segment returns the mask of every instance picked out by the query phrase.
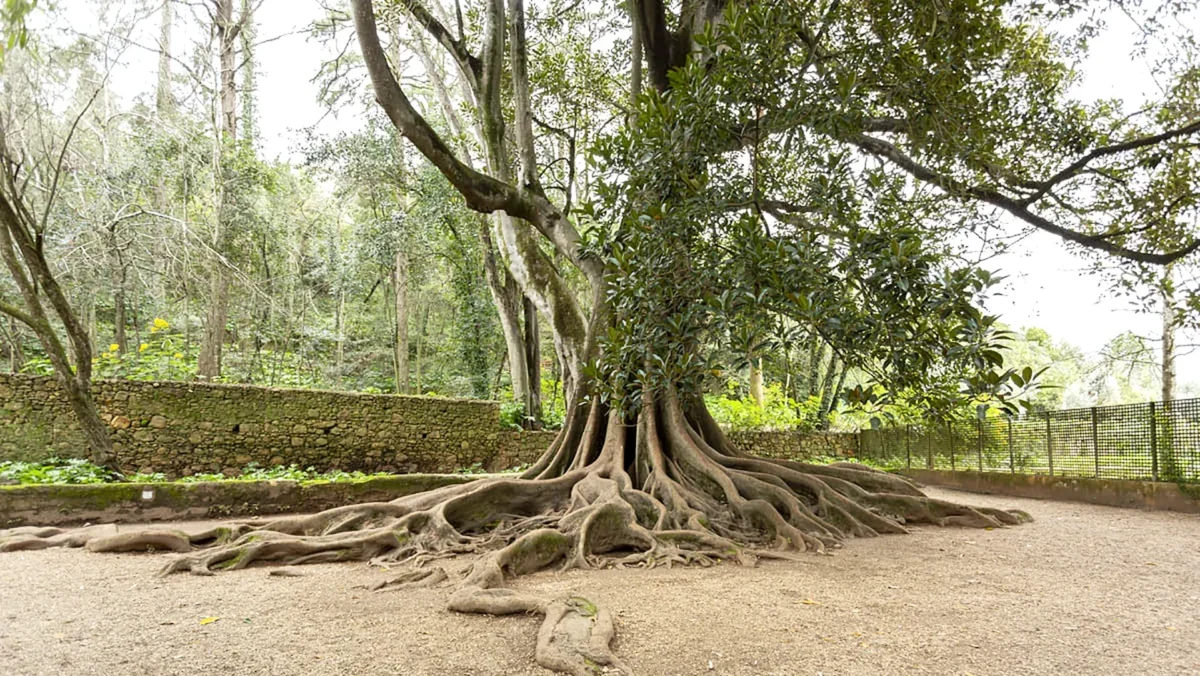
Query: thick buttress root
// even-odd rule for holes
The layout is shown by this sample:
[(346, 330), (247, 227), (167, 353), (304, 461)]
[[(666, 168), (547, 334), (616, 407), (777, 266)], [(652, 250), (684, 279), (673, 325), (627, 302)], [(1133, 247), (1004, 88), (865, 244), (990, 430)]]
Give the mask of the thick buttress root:
[(387, 501), (342, 507), (311, 515), (237, 523), (193, 534), (164, 529), (113, 533), (104, 529), (19, 528), (0, 532), (0, 552), (59, 547), (85, 547), (95, 552), (175, 551), (162, 572), (207, 575), (263, 563), (283, 566), (336, 561), (365, 561), (401, 571), (373, 587), (381, 590), (442, 585), (453, 577), (437, 562), (469, 554), (477, 557), (448, 600), (450, 610), (466, 613), (543, 615), (535, 659), (546, 668), (570, 674), (629, 673), (610, 648), (616, 630), (610, 613), (583, 598), (545, 599), (504, 587), (505, 579), (544, 569), (677, 565), (711, 566), (728, 560), (751, 566), (760, 558), (791, 558), (800, 552), (826, 553), (849, 538), (907, 532), (908, 524), (996, 528), (1030, 520), (1024, 512), (969, 507), (927, 497), (905, 478), (853, 464), (816, 465), (748, 456), (729, 443), (701, 405), (686, 407), (670, 393), (657, 400), (647, 397), (634, 425), (595, 402), (581, 407), (542, 459), (521, 478), (486, 478)]

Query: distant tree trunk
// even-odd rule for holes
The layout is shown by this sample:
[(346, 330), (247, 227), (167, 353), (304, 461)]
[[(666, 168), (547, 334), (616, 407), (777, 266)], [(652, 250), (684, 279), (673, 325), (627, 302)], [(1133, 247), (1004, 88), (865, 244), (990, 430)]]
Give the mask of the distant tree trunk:
[(1163, 401), (1173, 401), (1174, 397), (1176, 376), (1176, 323), (1174, 307), (1174, 297), (1170, 267), (1161, 289), (1162, 307), (1162, 375), (1161, 380)]
[(422, 307), (421, 317), (416, 348), (416, 372), (415, 377), (416, 393), (419, 394), (423, 393), (423, 353), (429, 314), (429, 307), (427, 304)]
[(527, 373), (527, 391), (524, 402), (527, 429), (542, 429), (543, 420), (541, 378), (540, 328), (536, 308), (531, 300), (525, 297), (523, 301), (525, 328), (524, 342)]
[(804, 381), (808, 387), (804, 397), (811, 397), (819, 394), (818, 386), (823, 347), (818, 336), (814, 330), (810, 340), (809, 351), (809, 367), (807, 377)]
[(9, 345), (8, 356), (10, 373), (16, 373), (20, 371), (24, 364), (25, 360), (15, 317), (10, 316), (8, 319), (8, 326), (6, 334), (6, 338)]
[(831, 353), (829, 362), (820, 393), (820, 400), (818, 412), (818, 425), (823, 429), (829, 425), (829, 417), (838, 394), (844, 382), (846, 375), (846, 366), (838, 358), (836, 354)]
[(254, 40), (256, 33), (254, 21), (255, 0), (242, 0), (239, 22), (241, 29), (239, 33), (241, 50), (239, 67), (242, 74), (241, 105), (241, 140), (247, 144), (253, 144), (257, 137), (254, 90), (256, 86), (256, 75), (254, 55)]
[(395, 368), (396, 392), (400, 394), (408, 394), (410, 389), (409, 339), (408, 322), (409, 313), (408, 306), (409, 266), (407, 253), (402, 247), (397, 247), (393, 273), (395, 320), (394, 360)]
[(218, 378), (222, 371), (222, 350), (226, 337), (226, 330), (229, 289), (229, 274), (222, 263), (218, 262), (218, 270), (214, 272), (210, 285), (209, 307), (205, 319), (197, 365), (197, 374), (201, 379), (212, 380)]
[[(238, 130), (237, 46), (239, 33), (244, 27), (245, 15), (237, 23), (233, 19), (233, 0), (216, 0), (216, 25), (219, 51), (220, 149), (221, 156), (236, 146)], [(228, 318), (230, 271), (225, 261), (217, 260), (212, 275), (209, 302), (197, 365), (197, 377), (209, 380), (219, 378), (222, 368), (222, 352), (226, 336), (226, 325)], [(227, 162), (221, 161), (221, 181), (214, 247), (219, 255), (225, 255), (231, 238), (232, 192), (227, 173)]]
[(750, 396), (757, 406), (763, 407), (765, 401), (763, 389), (764, 385), (763, 381), (762, 362), (761, 358), (752, 358), (750, 361)]
[(339, 288), (338, 303), (336, 315), (336, 329), (337, 333), (336, 352), (336, 377), (339, 387), (344, 387), (345, 325), (345, 296), (344, 284), (340, 284)]
[(126, 311), (124, 270), (120, 270), (118, 274), (113, 293), (114, 313), (114, 342), (117, 346), (118, 353), (125, 354), (128, 350), (126, 330)]
[(525, 414), (529, 415), (531, 383), (525, 341), (521, 330), (522, 294), (511, 276), (501, 276), (487, 219), (480, 217), (480, 238), (484, 259), (485, 277), (494, 305), (497, 310), (505, 342), (514, 400), (526, 407)]
[(172, 0), (164, 0), (162, 12), (159, 46), (158, 73), (156, 95), (156, 109), (159, 117), (165, 117), (174, 112), (175, 103), (171, 88), (171, 43), (173, 16), (173, 7)]
[(112, 294), (114, 309), (114, 342), (117, 346), (118, 353), (123, 355), (128, 351), (126, 305), (126, 289), (128, 273), (122, 254), (117, 231), (119, 219), (115, 218), (108, 223), (107, 240), (110, 262), (112, 266)]

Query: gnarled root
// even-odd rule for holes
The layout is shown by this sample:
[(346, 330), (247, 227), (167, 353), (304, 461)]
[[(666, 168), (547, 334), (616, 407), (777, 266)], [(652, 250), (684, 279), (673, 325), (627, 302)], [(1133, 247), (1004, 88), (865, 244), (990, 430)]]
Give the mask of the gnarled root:
[(175, 551), (162, 573), (187, 572), (204, 575), (265, 563), (284, 566), (332, 561), (363, 561), (403, 570), (373, 587), (380, 590), (438, 586), (452, 578), (437, 562), (469, 554), (478, 557), (449, 597), (449, 610), (466, 613), (543, 615), (537, 641), (536, 660), (545, 667), (570, 674), (592, 674), (603, 668), (628, 673), (612, 651), (613, 617), (582, 598), (546, 599), (505, 587), (506, 579), (545, 569), (677, 565), (712, 566), (728, 560), (751, 566), (761, 558), (793, 558), (800, 552), (828, 553), (849, 538), (906, 532), (909, 524), (997, 528), (1029, 521), (1024, 512), (969, 507), (926, 497), (908, 479), (852, 464), (817, 465), (747, 456), (729, 443), (701, 406), (686, 407), (669, 391), (657, 399), (647, 394), (635, 426), (595, 401), (581, 407), (543, 458), (520, 479), (491, 477), (380, 503), (353, 505), (310, 515), (235, 523), (193, 534), (161, 529), (112, 533), (111, 527), (67, 531), (51, 528), (20, 528), (0, 532), (0, 552), (82, 546), (96, 552)]

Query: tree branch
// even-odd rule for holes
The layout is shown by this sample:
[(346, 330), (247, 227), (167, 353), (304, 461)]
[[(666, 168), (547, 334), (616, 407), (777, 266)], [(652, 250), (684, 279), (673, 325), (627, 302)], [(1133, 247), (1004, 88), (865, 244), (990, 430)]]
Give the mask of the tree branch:
[(952, 195), (969, 198), (999, 207), (1027, 223), (1071, 242), (1140, 263), (1164, 265), (1183, 258), (1200, 248), (1200, 240), (1194, 239), (1181, 249), (1161, 254), (1130, 249), (1109, 241), (1102, 236), (1084, 234), (1058, 225), (1041, 216), (1030, 211), (1025, 203), (1009, 197), (993, 189), (969, 185), (922, 165), (902, 152), (894, 145), (886, 141), (860, 133), (848, 135), (847, 141), (868, 153), (886, 160), (899, 167), (918, 180), (934, 185)]
[(363, 56), (378, 102), (395, 126), (450, 182), (463, 196), (470, 208), (485, 214), (501, 210), (517, 217), (532, 220), (534, 215), (531, 206), (515, 187), (479, 172), (460, 161), (424, 118), (415, 110), (394, 76), (379, 38), (372, 0), (352, 0), (352, 11)]
[(510, 62), (514, 100), (514, 114), (515, 134), (520, 160), (520, 180), (523, 187), (536, 193), (544, 195), (537, 173), (537, 164), (532, 127), (532, 120), (525, 27), (525, 16), (523, 0), (508, 0), (510, 28)]
[(441, 44), (454, 59), (463, 73), (468, 78), (472, 88), (478, 88), (481, 77), (481, 64), (480, 59), (469, 52), (463, 40), (455, 37), (446, 28), (428, 9), (417, 0), (400, 0), (402, 4), (411, 16), (427, 33)]
[(1034, 194), (1022, 199), (1021, 204), (1028, 205), (1034, 203), (1055, 185), (1083, 173), (1092, 161), (1100, 158), (1151, 146), (1184, 136), (1200, 133), (1200, 119), (1185, 126), (1163, 132), (1158, 134), (1136, 138), (1125, 142), (1096, 148), (1044, 181), (1023, 183), (1022, 187), (1038, 190)]

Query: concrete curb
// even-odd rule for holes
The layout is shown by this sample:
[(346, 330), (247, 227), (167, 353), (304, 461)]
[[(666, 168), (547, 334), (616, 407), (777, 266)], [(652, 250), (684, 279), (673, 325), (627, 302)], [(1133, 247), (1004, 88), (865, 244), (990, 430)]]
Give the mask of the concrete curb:
[(388, 501), (402, 496), (477, 479), (478, 475), (407, 474), (343, 482), (313, 481), (237, 481), (182, 483), (150, 483), (0, 486), (0, 527), (77, 525), (85, 523), (136, 522), (237, 517), (288, 512), (311, 512), (354, 503)]
[(913, 470), (901, 470), (900, 473), (923, 484), (980, 493), (1079, 502), (1120, 507), (1170, 511), (1200, 514), (1200, 486), (1186, 486), (1173, 483), (1032, 475), (962, 471)]

